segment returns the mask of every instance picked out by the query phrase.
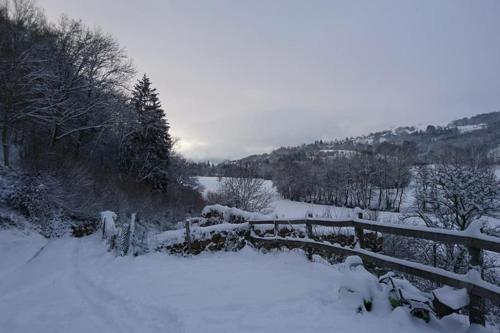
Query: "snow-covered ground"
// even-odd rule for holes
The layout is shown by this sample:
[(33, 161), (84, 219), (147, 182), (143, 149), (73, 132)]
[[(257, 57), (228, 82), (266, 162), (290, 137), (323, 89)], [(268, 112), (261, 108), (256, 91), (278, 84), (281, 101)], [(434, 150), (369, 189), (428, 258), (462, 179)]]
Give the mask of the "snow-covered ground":
[(115, 257), (107, 252), (98, 234), (80, 239), (70, 238), (54, 239), (48, 242), (39, 236), (0, 230), (0, 264), (2, 274), (0, 278), (0, 332), (74, 332), (197, 332), (358, 332), (387, 333), (466, 332), (464, 317), (451, 317), (427, 324), (410, 316), (405, 309), (378, 308), (376, 303), (371, 313), (356, 313), (357, 303), (351, 299), (339, 296), (339, 286), (343, 273), (338, 266), (308, 262), (303, 254), (292, 252), (279, 252), (263, 254), (249, 248), (237, 253), (209, 253), (187, 258), (158, 253), (135, 257)]
[[(273, 218), (303, 218), (310, 215), (320, 218), (330, 218), (347, 219), (355, 217), (356, 214), (354, 209), (350, 208), (300, 202), (283, 199), (276, 191), (271, 180), (265, 180), (265, 186), (274, 192), (274, 198), (271, 204), (270, 210), (266, 215)], [(403, 214), (399, 213), (379, 211), (376, 217), (378, 222), (394, 223), (424, 224), (419, 218), (408, 218), (403, 221)], [(203, 189), (202, 194), (206, 196), (207, 192), (217, 190), (219, 183), (219, 177), (196, 177)], [(413, 184), (409, 185), (403, 198), (401, 209), (403, 212), (413, 204), (414, 196)], [(484, 217), (482, 220), (492, 227), (500, 227), (500, 219), (491, 217)], [(500, 179), (500, 167), (496, 167), (496, 172), (497, 178)]]
[[(338, 292), (347, 278), (341, 265), (332, 266), (318, 259), (309, 263), (303, 253), (282, 251), (264, 254), (248, 247), (239, 252), (206, 253), (192, 257), (175, 256), (164, 253), (154, 253), (136, 257), (117, 257), (107, 252), (99, 234), (79, 239), (73, 238), (47, 239), (27, 231), (0, 230), (0, 332), (145, 332), (343, 332), (347, 333), (362, 332), (380, 333), (403, 332), (445, 332), (466, 333), (468, 320), (462, 316), (451, 316), (439, 321), (434, 319), (428, 324), (409, 315), (407, 309), (399, 308), (393, 311), (386, 305), (375, 303), (373, 312), (358, 313), (359, 299)], [(353, 210), (284, 200), (275, 195), (272, 216), (303, 217), (307, 214), (340, 218), (353, 215)], [(217, 187), (217, 178), (201, 177), (200, 181), (209, 191)], [(347, 280), (354, 284), (358, 275), (351, 275)]]
[[(270, 211), (267, 215), (280, 218), (302, 218), (311, 214), (315, 217), (336, 218), (351, 218), (355, 216), (354, 209), (349, 208), (307, 203), (283, 199), (276, 191), (271, 181), (266, 179), (265, 186), (273, 191), (274, 191), (274, 198), (272, 202)], [(203, 188), (203, 195), (207, 195), (207, 192), (217, 190), (219, 183), (218, 177), (198, 177), (198, 181)], [(388, 212), (379, 212), (379, 220), (386, 222), (396, 222), (399, 220), (400, 214)], [(403, 206), (411, 204), (407, 198)]]
[(456, 127), (460, 133), (466, 133), (478, 130), (483, 129), (487, 127), (487, 124), (481, 123), (479, 124), (470, 125), (456, 126)]

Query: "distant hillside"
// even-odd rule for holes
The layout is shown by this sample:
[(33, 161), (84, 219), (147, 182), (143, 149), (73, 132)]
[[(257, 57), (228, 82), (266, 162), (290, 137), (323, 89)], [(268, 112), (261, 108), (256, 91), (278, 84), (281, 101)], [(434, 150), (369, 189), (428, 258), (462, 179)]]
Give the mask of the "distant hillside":
[(479, 114), (468, 118), (464, 118), (456, 120), (450, 123), (451, 126), (466, 126), (470, 125), (489, 124), (493, 124), (497, 123), (497, 125), (500, 121), (500, 112), (493, 112), (489, 113)]
[(328, 141), (318, 140), (313, 143), (290, 147), (281, 147), (269, 153), (248, 156), (239, 160), (221, 163), (217, 169), (218, 174), (230, 174), (233, 165), (253, 165), (262, 177), (271, 178), (273, 166), (282, 161), (301, 161), (319, 159), (326, 159), (366, 152), (376, 152), (382, 149), (386, 149), (391, 146), (405, 147), (414, 153), (414, 162), (431, 162), (434, 156), (448, 147), (462, 148), (467, 147), (473, 147), (477, 150), (482, 150), (494, 157), (499, 157), (500, 137), (500, 111), (455, 120), (445, 126), (428, 125), (424, 126), (405, 126), (361, 136), (348, 138), (341, 140)]

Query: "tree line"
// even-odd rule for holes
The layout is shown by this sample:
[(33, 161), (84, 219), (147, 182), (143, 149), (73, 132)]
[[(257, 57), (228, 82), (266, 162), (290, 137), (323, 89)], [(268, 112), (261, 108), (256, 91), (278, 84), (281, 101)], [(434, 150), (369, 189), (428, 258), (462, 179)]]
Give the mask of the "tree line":
[[(114, 38), (98, 29), (88, 28), (80, 21), (64, 17), (56, 24), (48, 22), (40, 9), (28, 0), (13, 0), (0, 3), (0, 123), (3, 166), (23, 174), (20, 186), (42, 188), (53, 199), (49, 204), (52, 208), (73, 214), (93, 212), (97, 209), (112, 206), (119, 210), (129, 205), (145, 210), (155, 202), (183, 203), (187, 206), (198, 206), (200, 199), (192, 188), (193, 181), (185, 172), (186, 161), (173, 151), (173, 144), (168, 123), (157, 93), (146, 74), (131, 87), (136, 72), (129, 58)], [(29, 199), (19, 190), (14, 201), (20, 206)]]
[(405, 190), (411, 179), (410, 169), (411, 165), (411, 160), (409, 152), (395, 146), (393, 150), (382, 150), (378, 152), (371, 151), (346, 153), (340, 153), (325, 159), (320, 158), (311, 160), (297, 161), (282, 161), (273, 177), (274, 183), (280, 194), (287, 199), (340, 206), (368, 208), (382, 210), (399, 210)]
[(412, 176), (411, 170), (415, 160), (411, 145), (398, 145), (385, 143), (375, 147), (361, 150), (339, 150), (327, 156), (319, 154), (306, 154), (302, 151), (292, 154), (284, 154), (276, 159), (259, 160), (255, 161), (247, 160), (219, 164), (215, 169), (207, 170), (209, 175), (236, 177), (240, 174), (242, 169), (251, 170), (256, 177), (272, 180), (274, 185), (281, 196), (289, 200), (348, 207), (358, 207), (370, 209), (399, 211)]

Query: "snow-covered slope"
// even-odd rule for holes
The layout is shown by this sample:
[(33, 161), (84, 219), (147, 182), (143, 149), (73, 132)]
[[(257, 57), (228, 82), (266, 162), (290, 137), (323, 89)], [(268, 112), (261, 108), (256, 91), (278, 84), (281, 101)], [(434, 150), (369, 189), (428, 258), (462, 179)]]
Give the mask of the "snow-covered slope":
[[(370, 313), (357, 314), (357, 302), (339, 298), (339, 284), (343, 273), (336, 267), (321, 263), (311, 263), (301, 254), (284, 252), (263, 254), (248, 248), (236, 253), (219, 252), (188, 258), (158, 253), (135, 257), (115, 257), (107, 253), (98, 235), (90, 236), (82, 239), (66, 238), (53, 240), (33, 258), (31, 254), (37, 253), (32, 237), (0, 231), (0, 239), (9, 243), (9, 251), (0, 253), (0, 268), (15, 262), (16, 268), (9, 271), (0, 278), (0, 332), (86, 332), (142, 332), (274, 332), (357, 332), (388, 333), (465, 332), (466, 326), (462, 318), (454, 317), (428, 324), (413, 318), (403, 308), (392, 312), (388, 308), (375, 309)], [(39, 247), (45, 243), (36, 241)]]
[(479, 124), (469, 125), (460, 126), (456, 126), (456, 129), (461, 133), (466, 133), (483, 129), (487, 128), (487, 125), (483, 123)]
[[(270, 212), (267, 215), (272, 218), (303, 218), (307, 216), (311, 216), (321, 218), (345, 218), (347, 219), (355, 217), (355, 209), (350, 208), (300, 202), (283, 199), (275, 190), (271, 181), (268, 180), (264, 182), (268, 188), (275, 191), (274, 199), (271, 204)], [(376, 217), (377, 221), (388, 223), (400, 223), (403, 214), (399, 213), (379, 211)], [(208, 191), (217, 190), (218, 182), (218, 177), (198, 177), (199, 182), (203, 187), (205, 196)], [(401, 207), (402, 213), (412, 205), (414, 198), (414, 194), (413, 183), (407, 189)], [(483, 217), (482, 221), (486, 222), (492, 228), (500, 228), (500, 219), (491, 217)], [(417, 218), (407, 218), (405, 223), (416, 224), (421, 224), (424, 222)], [(500, 179), (500, 167), (496, 167), (496, 172), (497, 178)]]

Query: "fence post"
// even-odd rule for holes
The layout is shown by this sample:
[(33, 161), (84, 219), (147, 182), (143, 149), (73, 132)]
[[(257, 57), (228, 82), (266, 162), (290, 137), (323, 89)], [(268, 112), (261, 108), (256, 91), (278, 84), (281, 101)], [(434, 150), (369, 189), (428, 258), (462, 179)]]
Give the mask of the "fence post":
[(357, 238), (359, 245), (359, 247), (363, 249), (365, 248), (364, 235), (364, 230), (362, 228), (356, 227), (355, 228), (356, 238)]
[[(312, 240), (313, 238), (312, 224), (311, 223), (306, 221), (306, 232), (307, 238)], [(306, 248), (307, 257), (311, 262), (312, 260), (312, 249), (309, 247)]]
[[(479, 324), (483, 326), (485, 325), (484, 300), (479, 296), (472, 294), (469, 289), (469, 296), (470, 300), (469, 307), (469, 320), (470, 324)], [(476, 271), (472, 274), (477, 274), (478, 277), (481, 277), (482, 263), (482, 256), (481, 249), (473, 247), (468, 247), (469, 255), (470, 256), (469, 263), (469, 273), (473, 273), (470, 271)]]
[(102, 237), (103, 241), (105, 239), (106, 223), (106, 219), (105, 219), (101, 216), (102, 232)]
[[(356, 237), (358, 241), (359, 245), (360, 248), (364, 249), (365, 247), (364, 236), (364, 232), (363, 228), (357, 227), (355, 222), (355, 231)], [(364, 213), (360, 212), (358, 214), (358, 219), (362, 219), (363, 218), (363, 214)]]
[(274, 236), (277, 237), (279, 236), (279, 225), (275, 220), (274, 222)]
[(308, 222), (306, 222), (306, 232), (307, 236), (309, 239), (313, 239), (313, 237), (312, 224)]
[(136, 213), (131, 213), (131, 219), (129, 229), (128, 248), (128, 253), (134, 253), (134, 247), (135, 243), (133, 237), (134, 239), (135, 229)]
[(186, 231), (185, 236), (185, 240), (187, 247), (188, 252), (191, 253), (191, 243), (190, 226), (190, 222), (189, 220), (185, 222), (185, 227)]

